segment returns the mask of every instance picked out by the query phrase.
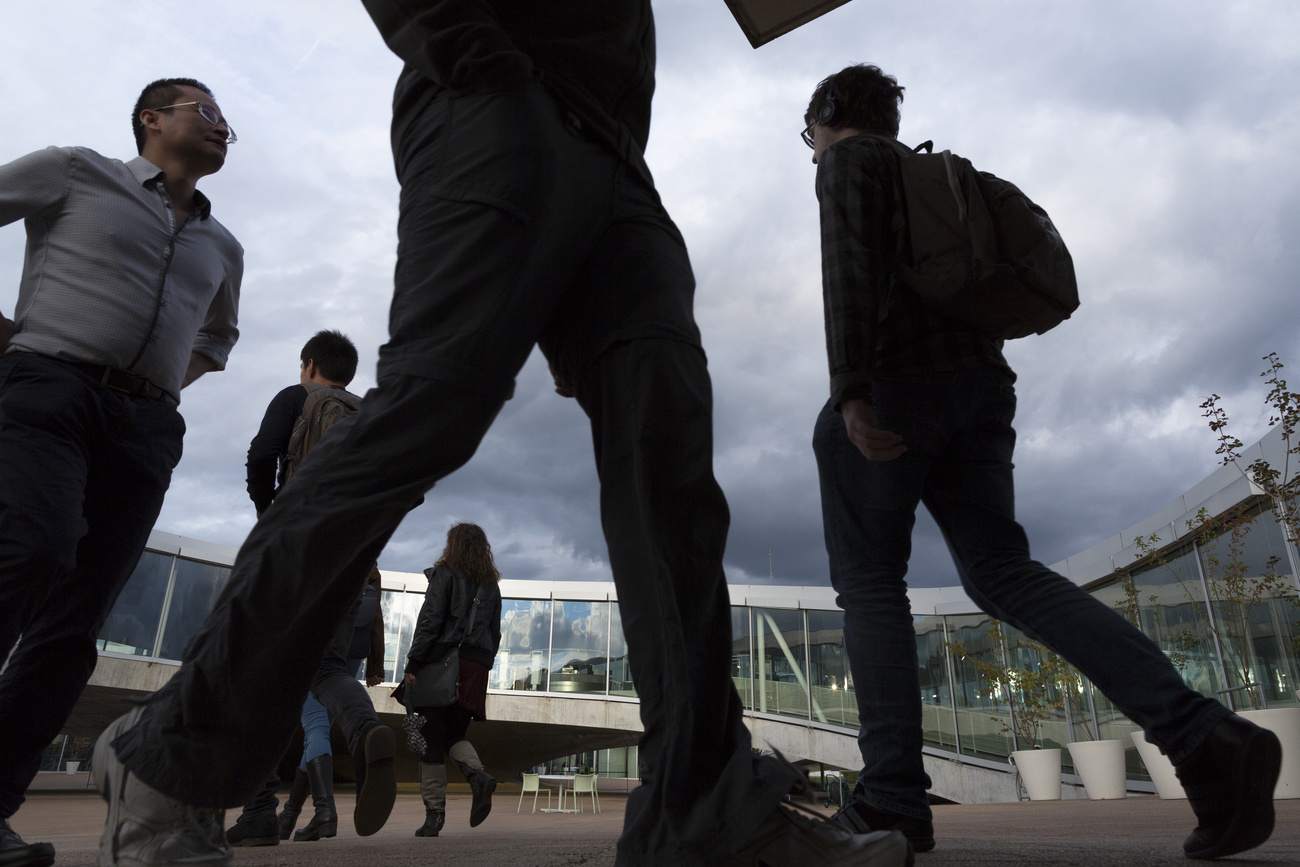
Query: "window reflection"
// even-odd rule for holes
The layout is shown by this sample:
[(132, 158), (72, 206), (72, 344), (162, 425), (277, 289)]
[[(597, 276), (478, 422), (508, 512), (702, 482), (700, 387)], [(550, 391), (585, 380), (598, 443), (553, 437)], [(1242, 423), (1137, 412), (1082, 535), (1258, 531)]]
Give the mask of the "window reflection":
[(386, 682), (398, 683), (404, 672), (413, 636), (416, 620), (424, 598), (424, 594), (385, 590), (381, 594), (381, 610), (383, 617), (385, 632), (384, 668)]
[(210, 612), (221, 590), (229, 578), (231, 570), (227, 567), (177, 557), (171, 595), (164, 621), (159, 656), (169, 659), (181, 659), (182, 650)]
[(553, 607), (552, 647), (549, 679), (551, 692), (591, 692), (604, 693), (606, 688), (607, 656), (609, 636), (609, 604), (605, 602), (590, 602), (554, 600)]
[(495, 664), (489, 679), (489, 686), (496, 689), (539, 691), (547, 689), (549, 648), (551, 624), (551, 602), (547, 600), (508, 600), (503, 600), (501, 618), (501, 643)]
[(609, 694), (630, 697), (637, 695), (627, 654), (627, 647), (620, 614), (620, 607), (618, 603), (611, 603), (611, 612), (609, 666)]
[(928, 745), (955, 750), (957, 746), (955, 720), (952, 707), (946, 653), (944, 645), (945, 636), (943, 617), (933, 616), (914, 616), (922, 710), (923, 739)]
[(153, 656), (160, 623), (163, 605), (174, 558), (169, 555), (146, 550), (111, 610), (97, 636), (97, 648), (102, 651), (147, 656)]

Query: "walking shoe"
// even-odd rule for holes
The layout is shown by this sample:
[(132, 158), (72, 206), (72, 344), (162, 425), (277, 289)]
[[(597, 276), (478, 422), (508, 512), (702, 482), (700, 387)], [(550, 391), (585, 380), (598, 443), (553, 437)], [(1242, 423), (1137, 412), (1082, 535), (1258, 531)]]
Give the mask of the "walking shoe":
[(879, 867), (910, 867), (914, 860), (910, 844), (902, 833), (893, 830), (856, 834), (810, 809), (797, 804), (781, 803), (776, 806), (745, 846), (725, 861), (725, 867)]
[(915, 852), (928, 852), (935, 848), (933, 821), (914, 818), (874, 807), (854, 795), (833, 815), (832, 820), (853, 833), (867, 833), (884, 830), (897, 830), (907, 838)]
[(1272, 832), (1275, 820), (1273, 794), (1281, 763), (1281, 745), (1275, 734), (1233, 714), (1218, 724), (1188, 758), (1176, 766), (1176, 773), (1186, 792), (1199, 824), (1183, 843), (1185, 855), (1195, 859), (1214, 859), (1244, 851), (1264, 843)]
[(379, 831), (385, 824), (390, 814), (396, 798), (396, 781), (393, 765), (396, 749), (396, 740), (392, 731), (384, 724), (376, 724), (367, 731), (363, 738), (360, 753), (353, 756), (357, 777), (357, 792), (354, 813), (354, 826), (359, 836), (370, 836)]
[(231, 846), (248, 847), (278, 845), (281, 839), (274, 808), (267, 812), (250, 813), (244, 812), (238, 817), (235, 824), (225, 832), (226, 840)]
[(138, 722), (144, 707), (137, 707), (110, 724), (96, 742), (92, 758), (93, 774), (97, 789), (108, 803), (106, 826), (100, 841), (98, 867), (154, 867), (183, 864), (187, 867), (226, 867), (232, 863), (233, 852), (226, 842), (224, 830), (224, 810), (193, 807), (171, 798), (145, 784), (124, 767), (111, 743)]
[(47, 842), (27, 843), (11, 828), (8, 818), (0, 819), (0, 867), (49, 867), (55, 862), (55, 852), (53, 845)]

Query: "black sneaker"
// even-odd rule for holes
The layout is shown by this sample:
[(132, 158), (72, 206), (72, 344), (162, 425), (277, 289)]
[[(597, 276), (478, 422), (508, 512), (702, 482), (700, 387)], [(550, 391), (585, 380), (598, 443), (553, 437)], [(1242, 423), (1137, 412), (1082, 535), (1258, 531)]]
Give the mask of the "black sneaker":
[(1185, 854), (1192, 859), (1214, 859), (1244, 851), (1264, 843), (1272, 832), (1275, 820), (1273, 794), (1281, 763), (1281, 745), (1275, 734), (1233, 714), (1218, 724), (1190, 756), (1176, 767), (1176, 773), (1186, 792), (1199, 824), (1183, 843)]
[(897, 830), (907, 838), (915, 852), (927, 852), (936, 848), (932, 820), (917, 819), (877, 808), (856, 797), (851, 797), (831, 819), (848, 830), (858, 834), (886, 830)]
[(53, 845), (47, 842), (27, 843), (12, 829), (7, 818), (0, 819), (0, 864), (5, 867), (49, 867), (55, 862), (55, 852)]
[(281, 838), (274, 808), (269, 811), (250, 814), (245, 812), (238, 817), (235, 824), (226, 831), (226, 840), (231, 846), (242, 847), (249, 847), (279, 845)]
[(912, 849), (905, 836), (897, 831), (878, 831), (866, 834), (853, 833), (801, 804), (781, 803), (776, 806), (745, 846), (724, 862), (725, 867), (870, 867), (910, 867), (913, 863)]

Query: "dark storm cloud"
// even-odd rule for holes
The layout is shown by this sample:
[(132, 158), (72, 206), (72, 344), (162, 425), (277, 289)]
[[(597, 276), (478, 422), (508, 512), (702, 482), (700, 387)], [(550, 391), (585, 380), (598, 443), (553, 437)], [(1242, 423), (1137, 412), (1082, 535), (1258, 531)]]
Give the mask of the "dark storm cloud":
[[(1259, 356), (1275, 348), (1299, 366), (1298, 315), (1300, 152), (1300, 15), (1292, 5), (959, 3), (847, 5), (755, 52), (719, 0), (657, 2), (659, 72), (649, 159), (663, 198), (685, 236), (697, 278), (697, 312), (714, 382), (716, 469), (733, 511), (726, 563), (730, 580), (805, 583), (826, 583), (826, 566), (810, 429), (826, 395), (814, 170), (798, 134), (810, 90), (823, 75), (856, 61), (876, 61), (908, 87), (900, 136), (910, 143), (929, 138), (1016, 182), (1053, 214), (1075, 257), (1085, 304), (1066, 326), (1007, 348), (1019, 377), (1018, 506), (1038, 557), (1048, 563), (1072, 555), (1161, 507), (1214, 469), (1213, 443), (1196, 406), (1209, 391), (1221, 393), (1246, 437), (1263, 435)], [(206, 377), (185, 393), (186, 449), (158, 525), (165, 530), (237, 546), (254, 522), (243, 479), (246, 446), (271, 395), (296, 379), (299, 347), (318, 328), (341, 328), (358, 342), (362, 362), (355, 389), (372, 387), (391, 294), (398, 193), (388, 149), (388, 107), (398, 64), (354, 1), (235, 2), (194, 11), (185, 22), (159, 21), (152, 4), (127, 1), (111, 8), (89, 3), (14, 11), (0, 37), (2, 161), (48, 144), (85, 144), (108, 154), (131, 156), (125, 112), (142, 83), (164, 73), (194, 75), (210, 84), (241, 135), (224, 170), (201, 185), (248, 252), (239, 341), (226, 372)], [(380, 561), (385, 569), (416, 572), (433, 562), (452, 520), (482, 523), (508, 578), (608, 579), (588, 425), (576, 403), (553, 395), (544, 362), (534, 353), (491, 432), (467, 466), (438, 485), (400, 527)], [(936, 528), (920, 515), (909, 581), (952, 584), (956, 576)], [(130, 44), (146, 26), (183, 66), (104, 46)], [(0, 231), (0, 263), (15, 287), (23, 249), (20, 227)], [(14, 290), (0, 290), (0, 309), (12, 312)]]

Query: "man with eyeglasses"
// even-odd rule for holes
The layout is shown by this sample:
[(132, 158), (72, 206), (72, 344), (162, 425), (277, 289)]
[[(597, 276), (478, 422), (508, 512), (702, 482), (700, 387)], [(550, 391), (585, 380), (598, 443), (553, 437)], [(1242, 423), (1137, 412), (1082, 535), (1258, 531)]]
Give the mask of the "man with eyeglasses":
[(131, 118), (139, 156), (123, 163), (82, 147), (46, 148), (0, 167), (0, 225), (25, 219), (27, 246), (14, 318), (0, 317), (0, 563), (0, 658), (10, 655), (0, 681), (0, 865), (49, 865), (55, 856), (50, 843), (25, 843), (9, 825), (39, 767), (43, 750), (61, 730), (97, 663), (95, 640), (109, 610), (139, 560), (182, 450), (184, 422), (177, 410), (181, 390), (208, 371), (221, 370), (238, 335), (236, 320), (244, 252), (235, 239), (211, 214), (211, 204), (195, 187), (198, 180), (221, 169), (234, 134), (207, 88), (191, 78), (153, 81), (140, 95)]
[(1187, 857), (1210, 860), (1253, 848), (1266, 840), (1274, 827), (1273, 791), (1282, 756), (1277, 736), (1230, 712), (1219, 701), (1191, 690), (1159, 647), (1115, 611), (1065, 577), (1034, 561), (1014, 508), (1015, 376), (1002, 354), (1002, 338), (930, 309), (903, 277), (897, 253), (908, 214), (898, 136), (903, 86), (876, 66), (859, 63), (829, 76), (816, 86), (805, 113), (804, 141), (813, 149), (819, 207), (830, 399), (817, 419), (812, 442), (818, 466), (831, 581), (845, 614), (844, 646), (859, 701), (862, 771), (835, 821), (855, 832), (898, 830), (922, 853), (936, 846), (923, 756), (922, 707), (915, 631), (905, 582), (916, 510), (923, 503), (940, 527), (966, 592), (984, 611), (1046, 645), (1078, 668), (1174, 762), (1199, 824), (1183, 843)]

